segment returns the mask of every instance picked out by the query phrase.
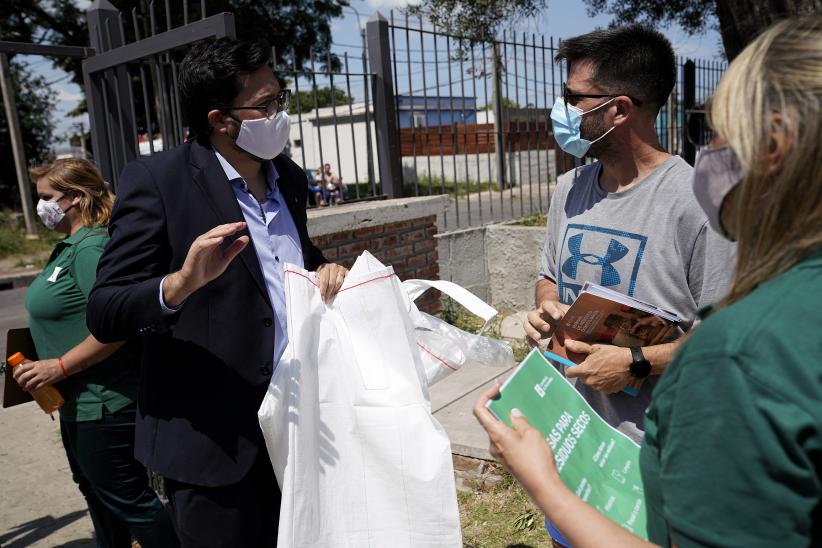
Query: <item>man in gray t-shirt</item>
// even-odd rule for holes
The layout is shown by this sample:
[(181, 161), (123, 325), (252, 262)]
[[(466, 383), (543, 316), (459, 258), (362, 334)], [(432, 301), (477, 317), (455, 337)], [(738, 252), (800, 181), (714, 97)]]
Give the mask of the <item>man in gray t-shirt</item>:
[[(654, 127), (656, 115), (673, 87), (675, 72), (674, 54), (667, 40), (657, 32), (638, 25), (595, 32), (564, 41), (556, 57), (567, 60), (569, 71), (564, 98), (556, 102), (552, 114), (556, 143), (571, 153), (596, 157), (600, 161), (574, 169), (560, 177), (550, 205), (540, 275), (536, 289), (536, 309), (529, 314), (526, 331), (535, 342), (550, 335), (586, 280), (675, 312), (685, 320), (681, 326), (684, 333), (692, 326), (698, 309), (723, 297), (735, 265), (733, 246), (712, 232), (691, 188), (691, 168), (682, 158), (666, 153), (659, 144)], [(644, 414), (657, 379), (667, 367), (679, 343), (675, 341), (633, 350), (610, 345), (566, 341), (567, 349), (587, 356), (579, 365), (565, 369), (581, 394), (604, 419), (637, 441), (642, 439)], [(647, 377), (637, 397), (620, 391), (633, 378)]]

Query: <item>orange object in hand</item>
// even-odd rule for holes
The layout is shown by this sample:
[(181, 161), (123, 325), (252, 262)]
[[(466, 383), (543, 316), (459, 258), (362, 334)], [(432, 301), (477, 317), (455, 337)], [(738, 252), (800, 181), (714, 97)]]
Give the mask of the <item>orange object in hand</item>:
[[(55, 412), (64, 405), (64, 399), (56, 388), (49, 385), (34, 390), (31, 394), (40, 407), (48, 414)], [(18, 352), (8, 357), (8, 363), (14, 369), (23, 364), (31, 362), (22, 353)]]

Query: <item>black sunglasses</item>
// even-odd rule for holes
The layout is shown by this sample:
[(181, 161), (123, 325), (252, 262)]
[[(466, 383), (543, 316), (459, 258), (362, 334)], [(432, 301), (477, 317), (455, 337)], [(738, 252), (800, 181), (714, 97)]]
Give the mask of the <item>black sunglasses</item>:
[(257, 110), (265, 113), (266, 117), (270, 119), (274, 117), (278, 113), (287, 109), (289, 105), (291, 97), (291, 89), (282, 89), (276, 97), (267, 103), (262, 105), (248, 106), (239, 106), (237, 107), (225, 105), (218, 108), (225, 110)]
[(581, 94), (569, 93), (567, 86), (564, 82), (563, 85), (563, 100), (566, 105), (571, 101), (584, 98), (609, 98), (621, 96), (627, 96), (636, 106), (641, 107), (642, 105), (642, 101), (629, 95), (621, 94)]

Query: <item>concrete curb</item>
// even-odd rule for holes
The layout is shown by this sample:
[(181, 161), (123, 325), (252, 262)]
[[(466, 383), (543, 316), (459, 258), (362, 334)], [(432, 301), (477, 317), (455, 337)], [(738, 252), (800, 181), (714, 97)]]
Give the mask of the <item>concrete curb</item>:
[(28, 287), (39, 274), (40, 274), (41, 270), (17, 273), (0, 273), (0, 290), (14, 289), (24, 287)]

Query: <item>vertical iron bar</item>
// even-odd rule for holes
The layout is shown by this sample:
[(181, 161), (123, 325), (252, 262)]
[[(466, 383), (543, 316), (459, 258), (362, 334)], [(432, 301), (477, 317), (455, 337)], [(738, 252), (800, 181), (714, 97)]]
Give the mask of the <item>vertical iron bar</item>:
[[(402, 183), (402, 196), (405, 196), (405, 176), (402, 167), (402, 131), (400, 111), (400, 104), (399, 100), (400, 94), (398, 83), (397, 59), (398, 53), (395, 34), (394, 11), (393, 8), (390, 12), (391, 46), (391, 54), (393, 69), (394, 97), (388, 99), (395, 101), (395, 110), (397, 135), (400, 140), (398, 153), (400, 164), (400, 172)], [(409, 101), (411, 91), (409, 88)]]
[(482, 189), (481, 191), (482, 178), (480, 173), (479, 136), (479, 118), (477, 108), (477, 80), (475, 52), (475, 46), (472, 42), (471, 50), (472, 89), (474, 100), (474, 129), (473, 133), (474, 137), (475, 155), (476, 164), (478, 208), (479, 214), (479, 224), (482, 224), (483, 211), (482, 210)]
[[(527, 35), (524, 31), (523, 36), (523, 65), (525, 93), (525, 108), (526, 120), (527, 146), (528, 178), (529, 192), (530, 214), (534, 214), (533, 207), (532, 175), (531, 162), (531, 135), (530, 116), (529, 97), (528, 67)], [(536, 66), (533, 72), (536, 73)]]
[(321, 128), (321, 124), (319, 116), (319, 112), (317, 92), (316, 75), (313, 48), (312, 46), (309, 51), (312, 77), (312, 84), (313, 104), (315, 115), (315, 119), (317, 126), (318, 142), (318, 146), (321, 172), (324, 177), (324, 162), (322, 146)]
[[(548, 131), (547, 124), (543, 124), (542, 132), (539, 128), (539, 122), (537, 122), (538, 161), (537, 164), (538, 173), (545, 174), (546, 188), (546, 192), (549, 192), (550, 171), (548, 159), (547, 147), (543, 144)], [(545, 44), (544, 35), (541, 35), (541, 45), (543, 96), (543, 115), (547, 110), (547, 73), (545, 61)], [(539, 213), (544, 211), (541, 191), (542, 187), (542, 182), (538, 180), (538, 185)], [(546, 164), (544, 172), (542, 171), (541, 160), (544, 147), (545, 150)], [(536, 47), (534, 50), (534, 62), (536, 66)], [(538, 85), (535, 85), (535, 90), (538, 95)], [(537, 99), (536, 103), (537, 107), (539, 103)], [(543, 117), (542, 121), (547, 122)]]
[[(411, 76), (411, 53), (409, 27), (409, 15), (406, 11), (405, 16), (405, 26), (406, 54), (408, 78), (408, 85), (410, 106), (411, 126), (411, 137), (412, 141), (411, 145), (412, 157), (414, 172), (414, 195), (419, 197), (419, 179), (417, 161), (416, 136), (416, 125), (414, 122), (414, 100)], [(427, 105), (424, 105), (424, 112), (426, 112)], [(423, 73), (425, 68), (423, 65)]]
[[(505, 125), (503, 129), (505, 139), (504, 143), (505, 145), (503, 153), (505, 157), (506, 172), (509, 165), (508, 158), (511, 146), (510, 129), (511, 122), (509, 112), (512, 109), (504, 103), (501, 110), (504, 114)], [(501, 95), (501, 99), (507, 99), (508, 93), (509, 81), (507, 65), (507, 31), (503, 29), (503, 57), (504, 63), (500, 63), (506, 67), (504, 73), (504, 83), (503, 88), (505, 91), (505, 96)], [(512, 219), (514, 217), (513, 208), (513, 184), (508, 173), (506, 173), (506, 179), (508, 182), (510, 213)], [(504, 220), (504, 214), (501, 201), (501, 209), (502, 217)]]
[(454, 122), (453, 85), (453, 78), (451, 64), (450, 35), (446, 35), (446, 47), (448, 63), (448, 76), (450, 116), (451, 137), (452, 147), (452, 160), (454, 179), (455, 208), (456, 226), (460, 228), (459, 193), (457, 171), (457, 157), (458, 147), (456, 135), (456, 126)]
[[(148, 99), (147, 87), (145, 80), (145, 73), (144, 66), (142, 61), (138, 61), (140, 73), (141, 87), (143, 98), (144, 113), (146, 120), (146, 139), (147, 137), (150, 155), (154, 155), (154, 148), (151, 130), (151, 120)], [(141, 39), (139, 29), (136, 11), (136, 8), (132, 8), (132, 16), (135, 33), (135, 38), (138, 42)], [(138, 139), (138, 156), (139, 154), (139, 137)], [(153, 7), (153, 3), (152, 1), (150, 8), (151, 10)]]
[(300, 76), (297, 69), (296, 60), (296, 53), (294, 48), (292, 46), (291, 53), (292, 69), (293, 69), (295, 88), (295, 95), (297, 111), (297, 118), (301, 145), (302, 165), (303, 169), (310, 169), (306, 164), (306, 159), (305, 150), (306, 144), (304, 139), (301, 106), (301, 100), (299, 88), (299, 78)]
[[(442, 103), (440, 87), (439, 70), (440, 63), (438, 55), (438, 39), (439, 35), (436, 32), (436, 27), (434, 27), (433, 40), (434, 38), (435, 76), (437, 111), (438, 124), (437, 122), (438, 143), (440, 160), (440, 194), (446, 194), (445, 189), (444, 150), (443, 147), (442, 121)], [(448, 215), (447, 210), (443, 214), (443, 223), (445, 229), (448, 225)]]
[[(428, 185), (428, 194), (432, 196), (434, 182), (431, 173), (431, 155), (430, 144), (429, 115), (428, 93), (426, 75), (427, 68), (425, 62), (425, 49), (422, 17), (420, 15), (419, 20), (419, 32), (422, 75), (424, 109), (425, 123), (424, 129), (425, 135), (424, 146), (425, 154), (427, 161)], [(435, 67), (437, 61), (435, 58)]]
[[(374, 171), (374, 158), (373, 153), (370, 114), (371, 102), (370, 104), (369, 89), (371, 84), (368, 71), (367, 49), (363, 47), (362, 60), (362, 67), (364, 91), (366, 138), (367, 164), (368, 180), (372, 197), (377, 195)], [(364, 37), (364, 31), (361, 31)]]
[(516, 42), (516, 33), (513, 33), (512, 44), (514, 50), (513, 54), (514, 64), (514, 93), (517, 112), (516, 132), (517, 136), (516, 140), (518, 173), (517, 176), (517, 182), (519, 187), (520, 207), (520, 217), (524, 215), (523, 206), (524, 208), (523, 199), (524, 188), (523, 181), (522, 156), (521, 121), (522, 108), (519, 102), (519, 72), (518, 45)]
[(465, 169), (466, 199), (466, 205), (468, 225), (470, 228), (472, 219), (470, 198), (471, 190), (470, 184), (471, 180), (469, 173), (468, 156), (467, 129), (467, 125), (465, 119), (465, 114), (466, 108), (465, 81), (466, 77), (464, 69), (464, 47), (462, 39), (460, 39), (459, 46), (459, 58), (461, 99), (460, 116), (462, 122), (463, 146), (463, 150)]
[(189, 11), (188, 0), (182, 0), (183, 4), (183, 13), (184, 25), (187, 25), (189, 22)]
[[(336, 114), (336, 89), (334, 86), (333, 73), (333, 67), (331, 63), (330, 50), (327, 54), (327, 60), (329, 83), (331, 89), (332, 117), (334, 129), (335, 144), (338, 175), (342, 184), (342, 166), (339, 145), (339, 141), (338, 126)], [(340, 199), (344, 200), (344, 196), (341, 190), (340, 195)]]
[(177, 131), (174, 137), (174, 145), (180, 145), (185, 136), (183, 134), (183, 125), (182, 110), (180, 105), (180, 101), (178, 85), (178, 74), (176, 62), (171, 56), (171, 54), (167, 54), (170, 60), (172, 76), (172, 83), (171, 81), (172, 90), (173, 108), (172, 112), (175, 117), (176, 123)]
[(355, 186), (355, 195), (358, 200), (360, 198), (359, 185), (359, 180), (356, 142), (354, 126), (353, 107), (353, 98), (351, 94), (350, 77), (348, 58), (347, 52), (344, 52), (344, 61), (346, 85), (346, 91), (348, 99), (349, 111), (349, 119), (351, 132), (352, 154), (354, 162)]
[(166, 27), (167, 31), (172, 29), (172, 20), (170, 4), (170, 0), (165, 0)]
[(201, 0), (201, 19), (205, 19), (206, 17), (206, 0)]
[(488, 183), (489, 181), (488, 194), (489, 212), (492, 222), (493, 220), (493, 210), (492, 181), (491, 174), (492, 168), (489, 142), (490, 143), (490, 133), (487, 128), (488, 126), (488, 105), (489, 107), (486, 67), (487, 67), (486, 52), (486, 48), (487, 44), (484, 41), (481, 46), (482, 50), (483, 82), (484, 94), (484, 98), (486, 106), (486, 114), (485, 125), (486, 129), (483, 131), (485, 142), (486, 153), (488, 173)]

